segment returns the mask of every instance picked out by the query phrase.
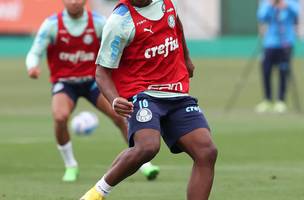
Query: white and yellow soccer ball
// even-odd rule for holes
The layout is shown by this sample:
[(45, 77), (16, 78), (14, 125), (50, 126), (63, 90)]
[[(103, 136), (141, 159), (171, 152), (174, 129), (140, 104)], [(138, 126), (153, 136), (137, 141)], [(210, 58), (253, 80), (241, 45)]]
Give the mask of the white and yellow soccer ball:
[(95, 131), (99, 124), (99, 120), (96, 114), (92, 112), (88, 111), (82, 111), (73, 117), (71, 121), (71, 128), (73, 132), (77, 135), (83, 136), (92, 134)]

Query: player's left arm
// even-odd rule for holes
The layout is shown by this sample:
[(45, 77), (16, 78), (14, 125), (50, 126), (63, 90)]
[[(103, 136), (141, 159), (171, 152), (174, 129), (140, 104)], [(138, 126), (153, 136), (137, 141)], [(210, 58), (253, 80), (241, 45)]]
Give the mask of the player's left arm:
[(290, 14), (292, 20), (294, 20), (294, 30), (296, 34), (299, 34), (300, 31), (298, 30), (299, 28), (299, 21), (298, 23), (300, 10), (300, 5), (298, 1), (290, 0), (285, 0), (284, 3), (285, 1), (285, 6), (289, 13), (289, 16)]
[(296, 18), (298, 18), (300, 11), (300, 5), (298, 1), (290, 0), (286, 0), (284, 1), (287, 8), (290, 13)]
[(183, 26), (180, 20), (179, 16), (177, 16), (177, 20), (178, 26), (179, 27), (182, 34), (182, 44), (184, 52), (184, 56), (185, 62), (189, 75), (189, 77), (193, 77), (193, 73), (195, 68), (194, 64), (192, 62), (186, 42), (185, 36), (184, 35)]

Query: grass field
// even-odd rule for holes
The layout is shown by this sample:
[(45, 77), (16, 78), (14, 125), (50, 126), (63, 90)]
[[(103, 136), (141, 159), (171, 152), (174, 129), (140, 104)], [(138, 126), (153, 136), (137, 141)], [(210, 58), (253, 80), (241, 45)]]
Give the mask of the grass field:
[[(245, 65), (246, 59), (196, 59), (195, 63), (197, 67), (195, 77), (192, 82), (191, 94), (198, 97), (201, 105), (205, 112), (213, 131), (214, 140), (219, 150), (214, 186), (210, 200), (304, 200), (304, 116), (293, 109), (293, 99), (291, 95), (288, 99), (290, 110), (288, 114), (278, 116), (273, 114), (261, 115), (253, 113), (253, 107), (261, 99), (260, 84), (257, 66), (248, 79), (234, 108), (228, 113), (224, 111), (224, 107)], [(23, 59), (1, 59), (0, 90), (0, 200), (77, 200), (103, 174), (113, 159), (125, 146), (118, 132), (108, 120), (100, 114), (101, 122), (100, 126), (95, 134), (89, 137), (81, 137), (73, 136), (73, 142), (76, 156), (80, 162), (81, 174), (79, 181), (71, 184), (62, 183), (61, 178), (63, 171), (63, 165), (56, 148), (54, 140), (50, 110), (50, 86), (47, 80), (47, 69), (43, 66), (43, 75), (40, 80), (32, 81), (27, 78)], [(163, 143), (162, 150), (153, 162), (161, 167), (161, 174), (155, 182), (147, 182), (143, 176), (138, 173), (131, 177), (114, 189), (108, 200), (185, 200), (186, 183), (191, 169), (191, 160), (184, 155), (171, 155)], [(294, 64), (298, 83), (298, 89), (301, 94), (301, 99), (304, 100), (303, 92), (304, 78), (303, 60), (296, 60)], [(94, 110), (87, 102), (81, 100), (76, 112), (86, 109)]]

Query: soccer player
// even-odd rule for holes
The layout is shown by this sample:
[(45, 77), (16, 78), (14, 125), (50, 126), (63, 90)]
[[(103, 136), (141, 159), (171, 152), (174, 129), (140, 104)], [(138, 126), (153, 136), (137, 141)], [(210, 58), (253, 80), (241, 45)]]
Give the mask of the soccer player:
[(214, 175), (214, 167), (217, 156), (217, 150), (212, 140), (209, 127), (202, 111), (197, 104), (197, 100), (189, 95), (189, 77), (192, 77), (194, 68), (186, 46), (182, 26), (176, 11), (176, 2), (169, 0), (121, 0), (106, 23), (101, 46), (97, 60), (96, 81), (111, 104), (116, 113), (129, 119), (129, 148), (125, 150), (117, 157), (112, 166), (106, 173), (88, 192), (84, 194), (81, 200), (103, 200), (116, 185), (137, 171), (142, 164), (152, 159), (158, 152), (160, 148), (160, 138), (162, 137), (172, 153), (185, 152), (193, 159), (193, 167), (188, 186), (187, 195), (187, 200), (207, 200), (211, 191)]
[[(283, 113), (287, 111), (287, 107), (285, 101), (288, 80), (290, 73), (292, 52), (296, 37), (296, 26), (300, 8), (298, 0), (263, 0), (260, 4), (257, 13), (258, 21), (264, 26), (266, 26), (266, 30), (264, 33), (264, 39), (263, 43), (264, 53), (262, 63), (262, 75), (264, 95), (264, 100), (256, 106), (256, 113), (272, 112)], [(271, 86), (273, 66), (277, 66), (279, 73), (279, 88), (278, 95), (273, 105), (272, 84)]]
[[(72, 112), (75, 108), (77, 101), (79, 97), (84, 97), (98, 109), (112, 119), (115, 124), (120, 130), (125, 140), (127, 141), (127, 123), (125, 119), (114, 112), (106, 98), (102, 95), (97, 87), (95, 80), (95, 75), (96, 67), (95, 62), (100, 44), (101, 36), (105, 22), (105, 18), (89, 11), (84, 8), (86, 0), (63, 0), (65, 10), (46, 19), (41, 26), (35, 39), (33, 45), (26, 58), (26, 63), (29, 77), (35, 79), (39, 78), (40, 72), (39, 64), (44, 51), (47, 50), (47, 58), (50, 74), (50, 80), (53, 85), (52, 90), (52, 111), (54, 122), (55, 133), (59, 151), (63, 159), (65, 166), (65, 172), (62, 181), (71, 182), (77, 179), (79, 172), (78, 164), (74, 156), (67, 123)], [(140, 169), (148, 179), (154, 179), (159, 172), (159, 168), (149, 163), (145, 163)]]

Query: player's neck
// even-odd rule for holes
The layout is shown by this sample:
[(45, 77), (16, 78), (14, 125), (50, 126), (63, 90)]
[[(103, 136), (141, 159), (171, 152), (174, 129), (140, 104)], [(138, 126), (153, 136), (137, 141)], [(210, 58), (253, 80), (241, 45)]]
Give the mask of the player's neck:
[(130, 0), (130, 1), (133, 6), (141, 8), (141, 7), (145, 7), (152, 3), (152, 0)]
[(71, 13), (67, 10), (68, 15), (73, 19), (78, 19), (82, 17), (84, 13), (84, 8), (83, 10), (77, 13)]

